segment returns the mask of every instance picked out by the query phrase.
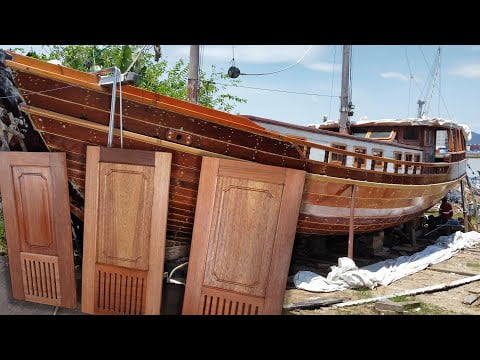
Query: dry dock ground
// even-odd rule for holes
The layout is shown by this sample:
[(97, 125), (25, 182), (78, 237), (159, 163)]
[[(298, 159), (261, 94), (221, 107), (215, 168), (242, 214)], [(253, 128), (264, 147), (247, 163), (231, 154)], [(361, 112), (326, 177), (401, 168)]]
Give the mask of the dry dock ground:
[[(347, 290), (328, 293), (314, 293), (296, 289), (287, 289), (285, 296), (285, 304), (300, 302), (313, 297), (329, 298), (336, 297), (357, 300), (398, 293), (402, 291), (409, 290), (440, 284), (444, 284), (474, 275), (480, 274), (480, 247), (475, 249), (461, 250), (448, 260), (394, 282), (387, 286), (380, 286), (374, 290), (367, 289)], [(442, 291), (420, 294), (408, 297), (394, 298), (393, 301), (414, 300), (420, 302), (419, 306), (404, 312), (402, 314), (415, 315), (447, 315), (451, 314), (462, 315), (480, 315), (480, 298), (470, 305), (462, 303), (467, 296), (480, 296), (480, 280), (468, 284)], [(284, 315), (368, 315), (397, 314), (389, 311), (380, 311), (375, 309), (375, 302), (361, 305), (338, 308), (331, 306), (308, 310), (300, 310), (284, 311)]]

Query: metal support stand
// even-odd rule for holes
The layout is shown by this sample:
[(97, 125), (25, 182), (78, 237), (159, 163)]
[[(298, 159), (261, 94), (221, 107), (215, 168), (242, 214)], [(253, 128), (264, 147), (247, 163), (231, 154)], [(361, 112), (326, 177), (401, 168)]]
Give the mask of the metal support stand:
[(348, 245), (348, 257), (353, 260), (353, 252), (354, 230), (354, 214), (356, 203), (356, 185), (352, 185), (351, 205), (350, 212), (349, 234)]
[(460, 183), (461, 187), (462, 206), (464, 222), (464, 231), (467, 232), (469, 231), (468, 224), (467, 211), (465, 205), (465, 199), (464, 184), (464, 180), (462, 179)]

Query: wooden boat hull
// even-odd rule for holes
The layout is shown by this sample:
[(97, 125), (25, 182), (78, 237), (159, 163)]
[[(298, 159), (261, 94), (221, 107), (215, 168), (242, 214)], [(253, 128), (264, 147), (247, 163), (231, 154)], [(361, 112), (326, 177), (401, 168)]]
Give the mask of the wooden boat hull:
[[(324, 175), (307, 174), (297, 229), (297, 233), (329, 235), (340, 235), (348, 233), (352, 190), (352, 184), (357, 186), (357, 194), (354, 229), (356, 233), (376, 231), (401, 224), (418, 216), (436, 203), (455, 185), (458, 181), (427, 185), (408, 185), (373, 183), (347, 179), (342, 179)], [(124, 148), (172, 152), (172, 174), (171, 178), (168, 227), (169, 240), (187, 240), (191, 237), (202, 157), (200, 153), (196, 155), (174, 150), (154, 144), (132, 139), (127, 134), (124, 138)], [(78, 191), (83, 194), (85, 183), (85, 154), (87, 145), (105, 146), (108, 132), (86, 128), (49, 117), (36, 115), (30, 108), (31, 120), (51, 151), (67, 152), (68, 175), (71, 182)], [(114, 135), (114, 146), (119, 146), (119, 137), (118, 133)], [(205, 155), (222, 156), (214, 153)]]
[[(350, 168), (317, 162), (306, 161), (299, 146), (275, 136), (244, 118), (227, 114), (220, 116), (219, 112), (157, 95), (133, 87), (125, 87), (123, 105), (123, 148), (172, 152), (172, 161), (167, 236), (170, 240), (189, 241), (192, 233), (202, 156), (209, 156), (251, 161), (271, 165), (308, 170), (297, 228), (299, 234), (339, 235), (348, 234), (349, 228), (352, 185), (357, 186), (354, 228), (355, 233), (372, 232), (397, 225), (417, 217), (441, 199), (458, 181), (464, 174), (465, 161), (454, 164), (446, 173), (409, 175), (386, 173)], [(50, 151), (66, 152), (69, 181), (83, 197), (85, 183), (85, 157), (87, 145), (107, 145), (111, 93), (94, 82), (93, 75), (41, 62), (43, 69), (35, 68), (39, 64), (38, 60), (16, 56), (16, 62), (7, 62), (13, 70), (14, 78), (27, 104), (22, 110), (30, 115), (31, 123)], [(120, 147), (120, 133), (116, 129), (113, 142), (115, 147)], [(120, 120), (116, 114), (116, 128)]]

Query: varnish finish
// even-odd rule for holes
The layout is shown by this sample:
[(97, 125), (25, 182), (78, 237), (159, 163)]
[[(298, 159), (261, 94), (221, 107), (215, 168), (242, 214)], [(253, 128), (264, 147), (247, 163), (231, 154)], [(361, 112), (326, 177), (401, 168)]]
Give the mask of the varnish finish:
[(74, 268), (67, 178), (65, 153), (46, 153), (0, 152), (0, 181), (9, 258), (13, 297), (17, 299), (70, 308), (76, 308), (76, 289)]
[(280, 314), (282, 305), (304, 180), (305, 172), (301, 171), (235, 161), (203, 158), (199, 190), (185, 294), (183, 314)]
[(87, 168), (83, 266), (82, 311), (88, 313), (121, 314), (159, 314), (163, 273), (163, 263), (166, 239), (166, 228), (171, 160), (171, 154), (165, 153), (104, 148), (88, 146), (87, 151)]
[[(419, 162), (380, 157), (354, 152), (313, 143), (304, 137), (285, 135), (260, 127), (246, 117), (232, 115), (128, 86), (123, 86), (123, 99), (124, 148), (172, 153), (172, 163), (167, 230), (169, 240), (191, 241), (192, 230), (202, 156), (235, 159), (287, 168), (303, 170), (308, 172), (302, 200), (301, 214), (310, 220), (298, 223), (297, 232), (321, 234), (347, 234), (350, 202), (346, 195), (337, 194), (334, 188), (341, 184), (350, 188), (353, 183), (358, 183), (357, 210), (355, 216), (356, 233), (380, 230), (410, 220), (431, 206), (456, 182), (465, 175), (466, 160), (464, 151), (449, 154), (448, 162)], [(85, 188), (85, 157), (87, 145), (102, 145), (106, 143), (111, 96), (109, 88), (98, 86), (98, 75), (81, 72), (12, 53), (13, 60), (6, 63), (12, 68), (14, 78), (28, 105), (20, 108), (28, 114), (33, 126), (50, 150), (67, 152), (68, 176), (73, 186), (83, 195)], [(382, 147), (383, 142), (373, 139), (360, 139), (351, 135), (336, 134), (339, 143), (349, 138), (358, 147)], [(422, 151), (422, 148), (403, 144), (395, 144), (402, 153), (412, 148), (412, 153)], [(335, 152), (337, 158), (347, 159), (346, 166), (329, 162)], [(450, 151), (462, 149), (458, 141), (462, 136), (456, 136), (457, 142), (451, 144)], [(114, 129), (114, 146), (119, 146), (119, 131)], [(325, 130), (314, 130), (319, 134), (335, 134)], [(421, 193), (411, 190), (426, 184)], [(308, 155), (316, 152), (317, 156), (313, 159)], [(114, 115), (118, 124), (119, 114)]]

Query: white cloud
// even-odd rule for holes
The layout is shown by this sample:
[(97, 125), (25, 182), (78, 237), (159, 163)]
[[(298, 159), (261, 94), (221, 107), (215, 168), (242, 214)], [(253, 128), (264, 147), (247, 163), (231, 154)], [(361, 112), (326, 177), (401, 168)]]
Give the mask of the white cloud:
[(342, 65), (338, 64), (334, 64), (325, 62), (316, 62), (314, 63), (310, 63), (305, 65), (307, 68), (318, 71), (325, 72), (332, 72), (333, 68), (336, 71), (340, 71)]
[(458, 66), (451, 71), (450, 70), (450, 74), (461, 76), (467, 78), (480, 78), (480, 64), (464, 64), (466, 65), (462, 65)]
[(397, 79), (403, 81), (408, 81), (409, 79), (409, 77), (403, 74), (396, 72), (385, 72), (387, 73), (383, 73), (379, 74), (384, 78), (387, 79), (391, 78), (392, 79)]

